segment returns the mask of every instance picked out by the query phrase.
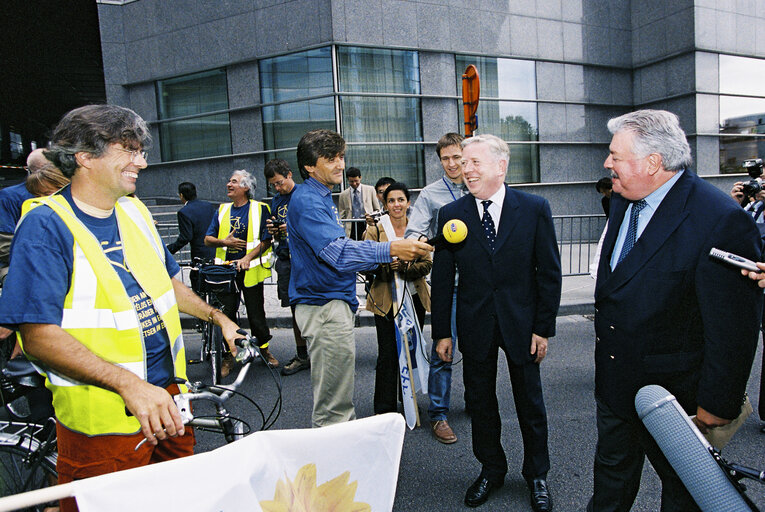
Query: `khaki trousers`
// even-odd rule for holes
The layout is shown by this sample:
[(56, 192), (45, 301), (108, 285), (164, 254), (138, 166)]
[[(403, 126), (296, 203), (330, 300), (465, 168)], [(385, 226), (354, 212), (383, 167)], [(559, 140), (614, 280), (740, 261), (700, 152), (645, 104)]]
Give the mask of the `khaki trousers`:
[(346, 302), (339, 300), (333, 300), (322, 306), (296, 304), (295, 319), (302, 334), (307, 342), (311, 363), (311, 376), (313, 395), (313, 404), (312, 423), (313, 427), (320, 427), (355, 419), (355, 412), (353, 400), (355, 373), (355, 360), (354, 315)]

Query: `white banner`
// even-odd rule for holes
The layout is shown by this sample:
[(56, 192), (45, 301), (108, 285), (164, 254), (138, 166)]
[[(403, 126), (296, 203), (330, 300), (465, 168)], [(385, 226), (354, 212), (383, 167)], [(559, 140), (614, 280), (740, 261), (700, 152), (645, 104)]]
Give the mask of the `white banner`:
[(393, 505), (405, 428), (403, 418), (398, 414), (390, 413), (317, 429), (291, 430), (259, 432), (213, 451), (163, 463), (74, 482), (74, 494), (81, 512), (169, 511), (174, 510), (210, 512), (294, 511), (390, 511)]

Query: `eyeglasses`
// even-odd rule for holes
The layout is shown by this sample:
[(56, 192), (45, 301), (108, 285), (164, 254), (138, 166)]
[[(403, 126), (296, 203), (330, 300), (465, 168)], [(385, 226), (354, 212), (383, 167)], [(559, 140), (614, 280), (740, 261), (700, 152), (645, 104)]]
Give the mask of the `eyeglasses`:
[(275, 192), (276, 192), (278, 188), (279, 188), (284, 185), (285, 180), (284, 179), (280, 180), (280, 181), (272, 183), (268, 185), (269, 189)]
[(118, 150), (123, 152), (130, 153), (131, 157), (131, 161), (134, 163), (138, 163), (136, 161), (139, 156), (145, 160), (147, 159), (147, 152), (142, 150), (131, 150), (120, 148), (115, 148)]

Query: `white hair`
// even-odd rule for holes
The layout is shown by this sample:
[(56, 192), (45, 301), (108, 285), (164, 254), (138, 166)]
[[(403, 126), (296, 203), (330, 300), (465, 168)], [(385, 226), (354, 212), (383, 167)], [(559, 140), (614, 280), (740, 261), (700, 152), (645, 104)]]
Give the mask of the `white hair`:
[(485, 143), (489, 148), (491, 153), (499, 160), (504, 159), (506, 163), (505, 170), (507, 169), (507, 163), (509, 163), (510, 155), (510, 149), (506, 142), (494, 135), (488, 134), (484, 134), (482, 135), (477, 135), (467, 138), (462, 141), (461, 146), (463, 149), (467, 146), (474, 143)]
[(232, 174), (232, 176), (239, 176), (239, 185), (243, 188), (248, 189), (248, 198), (251, 198), (251, 194), (257, 187), (257, 182), (256, 177), (251, 175), (248, 171), (243, 169), (239, 170), (235, 170)]
[(690, 147), (687, 141), (685, 133), (680, 126), (678, 117), (671, 112), (660, 110), (639, 110), (609, 120), (607, 126), (612, 135), (620, 131), (628, 131), (634, 133), (632, 152), (641, 158), (655, 152), (661, 156), (664, 169), (671, 171), (678, 171), (691, 165), (692, 161)]

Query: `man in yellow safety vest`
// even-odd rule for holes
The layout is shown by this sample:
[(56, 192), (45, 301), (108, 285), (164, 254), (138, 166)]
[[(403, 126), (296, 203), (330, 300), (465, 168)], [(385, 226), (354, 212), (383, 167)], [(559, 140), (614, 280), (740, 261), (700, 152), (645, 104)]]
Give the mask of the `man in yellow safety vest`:
[[(238, 272), (236, 278), (237, 292), (231, 293), (217, 294), (224, 306), (224, 312), (234, 321), (238, 307), (240, 294), (244, 297), (245, 306), (252, 335), (257, 338), (263, 358), (274, 368), (280, 364), (268, 349), (269, 341), (272, 337), (267, 324), (264, 307), (264, 280), (270, 276), (273, 262), (273, 252), (271, 246), (271, 236), (267, 229), (267, 221), (270, 216), (270, 211), (267, 204), (252, 199), (252, 192), (256, 186), (256, 179), (246, 170), (235, 170), (227, 184), (227, 195), (232, 202), (221, 204), (209, 227), (204, 240), (205, 245), (216, 248), (215, 260), (217, 264), (229, 262), (235, 265)], [(224, 358), (222, 372), (225, 377), (233, 366), (233, 358), (229, 354)]]
[[(127, 195), (135, 192), (138, 175), (147, 166), (145, 149), (151, 141), (146, 123), (131, 110), (113, 105), (90, 105), (68, 112), (56, 127), (50, 148), (44, 153), (72, 182), (21, 218), (14, 237), (9, 275), (0, 300), (0, 324), (20, 331), (24, 351), (46, 377), (46, 385), (52, 392), (57, 421), (59, 483), (193, 454), (194, 432), (184, 430), (182, 419), (171, 395), (185, 389), (186, 362), (179, 311), (219, 324), (233, 353), (237, 326), (218, 310), (213, 309), (177, 279), (180, 269), (158, 235), (149, 212), (141, 202)], [(61, 501), (61, 511), (77, 510), (73, 498)], [(148, 441), (137, 450), (133, 449), (144, 438)]]

